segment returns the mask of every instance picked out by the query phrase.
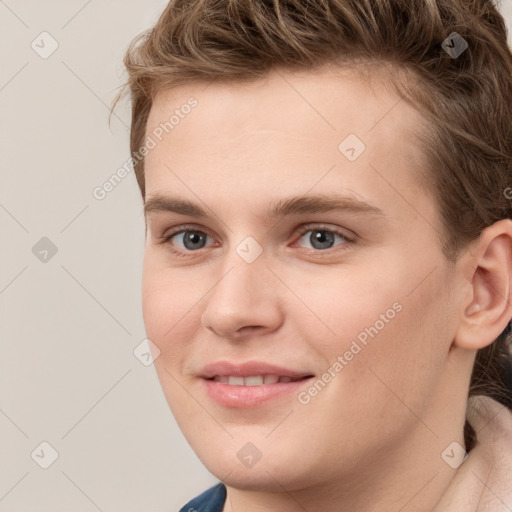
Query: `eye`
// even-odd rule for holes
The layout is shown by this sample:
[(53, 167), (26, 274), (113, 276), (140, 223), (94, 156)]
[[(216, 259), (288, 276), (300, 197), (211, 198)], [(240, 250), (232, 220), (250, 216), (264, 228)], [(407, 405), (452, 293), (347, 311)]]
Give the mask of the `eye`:
[[(331, 253), (330, 249), (339, 245), (341, 250), (347, 250), (354, 241), (342, 232), (338, 230), (322, 225), (308, 225), (299, 229), (300, 239), (291, 247), (296, 247), (300, 242), (310, 244), (310, 247), (305, 247), (308, 251), (316, 254), (323, 253)], [(207, 242), (208, 238), (213, 239), (209, 234), (199, 229), (193, 225), (183, 225), (177, 227), (171, 232), (164, 235), (159, 243), (167, 246), (172, 253), (180, 257), (188, 257), (199, 251), (208, 247)], [(339, 243), (335, 244), (338, 239)]]
[[(347, 246), (352, 240), (348, 238), (345, 234), (337, 230), (323, 226), (317, 226), (313, 227), (309, 226), (305, 226), (298, 231), (301, 236), (300, 241), (304, 240), (307, 243), (311, 244), (313, 250), (323, 252), (336, 246), (334, 244), (337, 239), (342, 241), (339, 245)], [(343, 249), (347, 249), (349, 247), (343, 247)]]
[(174, 253), (181, 256), (187, 256), (186, 253), (197, 251), (206, 247), (206, 242), (207, 238), (211, 238), (208, 234), (203, 231), (196, 229), (192, 226), (180, 226), (180, 228), (164, 236), (164, 237), (161, 243), (169, 246), (170, 250)]

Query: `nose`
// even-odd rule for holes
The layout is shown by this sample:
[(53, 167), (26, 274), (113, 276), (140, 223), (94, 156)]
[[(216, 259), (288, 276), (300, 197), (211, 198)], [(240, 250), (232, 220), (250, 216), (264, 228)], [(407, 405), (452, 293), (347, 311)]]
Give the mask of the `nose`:
[(267, 261), (261, 256), (255, 261), (248, 263), (235, 253), (230, 257), (209, 294), (205, 297), (206, 305), (201, 318), (201, 322), (204, 327), (223, 339), (238, 340), (257, 331), (259, 335), (269, 333), (279, 328), (283, 320), (283, 312), (279, 289), (279, 281), (267, 267)]

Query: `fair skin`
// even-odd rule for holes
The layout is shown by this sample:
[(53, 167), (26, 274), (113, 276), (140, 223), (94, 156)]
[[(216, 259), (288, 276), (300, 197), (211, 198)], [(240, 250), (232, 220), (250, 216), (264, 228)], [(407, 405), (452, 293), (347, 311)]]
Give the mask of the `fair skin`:
[[(283, 512), (432, 511), (457, 473), (440, 456), (454, 440), (464, 447), (463, 429), (469, 380), (476, 350), (494, 341), (512, 316), (510, 301), (512, 221), (501, 221), (486, 229), (454, 265), (445, 259), (439, 242), (440, 222), (435, 201), (425, 190), (414, 171), (421, 163), (421, 154), (411, 135), (421, 120), (416, 111), (378, 82), (371, 91), (353, 72), (314, 72), (274, 72), (266, 79), (248, 83), (218, 82), (183, 85), (157, 94), (148, 120), (147, 135), (193, 95), (199, 103), (146, 157), (146, 206), (158, 195), (187, 200), (206, 210), (206, 218), (148, 207), (143, 280), (143, 313), (148, 337), (162, 351), (154, 363), (166, 398), (184, 435), (205, 466), (228, 487), (224, 512), (279, 510)], [(350, 348), (352, 341), (398, 303), (402, 307), (356, 355), (305, 405), (297, 396), (311, 387), (311, 379), (296, 390), (250, 408), (228, 407), (211, 399), (199, 374), (204, 365), (221, 360), (236, 363), (259, 360), (321, 377)], [(294, 196), (331, 196), (335, 193), (373, 205), (381, 214), (343, 210), (264, 218), (267, 205)], [(367, 147), (355, 161), (347, 160), (337, 146), (353, 132)], [(263, 252), (249, 264), (235, 249), (249, 235), (257, 241)], [(243, 464), (236, 453), (250, 441), (262, 456), (251, 468)], [(201, 240), (185, 244), (185, 230), (204, 234)], [(193, 224), (166, 241), (172, 228)], [(323, 236), (321, 245), (313, 236), (317, 229)], [(297, 229), (309, 226), (304, 236)]]

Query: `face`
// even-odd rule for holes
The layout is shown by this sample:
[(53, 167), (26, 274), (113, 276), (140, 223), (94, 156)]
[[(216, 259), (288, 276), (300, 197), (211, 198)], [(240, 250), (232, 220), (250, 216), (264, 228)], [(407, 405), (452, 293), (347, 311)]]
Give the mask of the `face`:
[[(353, 72), (325, 68), (314, 73), (273, 72), (267, 79), (249, 83), (198, 83), (160, 92), (155, 99), (145, 133), (157, 143), (146, 156), (146, 242), (143, 277), (143, 314), (148, 337), (161, 352), (154, 362), (166, 399), (186, 439), (209, 470), (229, 485), (250, 489), (298, 489), (335, 480), (373, 467), (430, 436), (424, 424), (443, 428), (430, 403), (443, 400), (444, 390), (439, 387), (454, 330), (453, 271), (442, 255), (439, 240), (440, 224), (436, 204), (418, 178), (422, 155), (412, 136), (422, 120), (417, 112), (382, 85), (370, 88)], [(172, 127), (162, 128), (174, 113)]]

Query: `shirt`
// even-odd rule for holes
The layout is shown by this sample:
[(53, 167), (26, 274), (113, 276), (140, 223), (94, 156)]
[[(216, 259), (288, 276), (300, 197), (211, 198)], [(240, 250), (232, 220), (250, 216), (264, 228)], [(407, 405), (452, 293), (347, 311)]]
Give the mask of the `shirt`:
[(179, 512), (222, 512), (226, 498), (226, 487), (220, 482), (204, 492), (189, 502), (180, 509)]
[(512, 508), (512, 411), (493, 399), (486, 396), (476, 396), (469, 400), (467, 417), (477, 434), (477, 443), (463, 463), (433, 512), (510, 512)]

